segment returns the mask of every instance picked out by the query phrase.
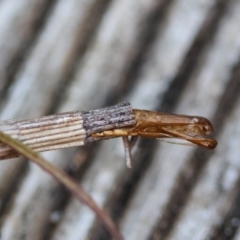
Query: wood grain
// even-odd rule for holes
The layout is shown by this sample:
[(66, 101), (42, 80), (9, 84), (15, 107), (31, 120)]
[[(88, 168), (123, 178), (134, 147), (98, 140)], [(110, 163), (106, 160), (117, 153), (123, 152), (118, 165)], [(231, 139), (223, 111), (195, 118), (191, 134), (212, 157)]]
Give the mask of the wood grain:
[[(234, 0), (163, 0), (159, 1), (151, 0), (79, 0), (57, 1), (32, 1), (32, 5), (26, 0), (11, 5), (9, 0), (1, 0), (0, 5), (0, 52), (1, 77), (0, 84), (0, 119), (24, 119), (77, 110), (86, 110), (96, 109), (126, 101), (131, 102), (133, 108), (155, 110), (188, 115), (200, 115), (212, 120), (219, 145), (213, 152), (187, 147), (147, 140), (141, 140), (133, 155), (134, 165), (132, 171), (126, 168), (121, 140), (110, 140), (84, 147), (52, 151), (43, 154), (49, 161), (73, 175), (93, 197), (100, 206), (104, 206), (118, 223), (122, 232), (127, 240), (165, 239), (170, 240), (197, 239), (239, 239), (240, 200), (239, 187), (239, 91), (240, 67), (239, 22), (240, 0)], [(70, 196), (50, 178), (33, 165), (21, 159), (0, 162), (0, 222), (2, 239), (70, 239), (110, 239), (96, 220), (93, 214)], [(17, 63), (12, 69), (12, 63)]]

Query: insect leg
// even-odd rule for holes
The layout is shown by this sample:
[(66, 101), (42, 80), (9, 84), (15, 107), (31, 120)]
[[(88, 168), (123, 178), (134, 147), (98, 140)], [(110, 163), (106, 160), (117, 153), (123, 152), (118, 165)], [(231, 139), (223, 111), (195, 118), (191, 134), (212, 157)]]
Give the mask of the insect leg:
[(131, 142), (129, 140), (128, 136), (124, 136), (123, 138), (122, 136), (125, 152), (126, 164), (128, 168), (132, 168), (132, 162), (131, 147)]
[(174, 137), (177, 138), (184, 139), (191, 142), (195, 144), (209, 149), (213, 149), (215, 148), (217, 144), (216, 140), (207, 138), (199, 137), (192, 137), (192, 136), (180, 133), (173, 130), (169, 131), (169, 130), (163, 128), (163, 130), (167, 131), (171, 134), (174, 139)]

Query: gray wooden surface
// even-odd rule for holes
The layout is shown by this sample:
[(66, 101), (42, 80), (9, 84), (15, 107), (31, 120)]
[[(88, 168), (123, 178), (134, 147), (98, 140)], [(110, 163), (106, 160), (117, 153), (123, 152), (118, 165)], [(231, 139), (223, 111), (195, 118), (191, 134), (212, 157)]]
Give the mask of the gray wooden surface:
[[(62, 168), (79, 181), (101, 206), (107, 209), (118, 224), (126, 240), (181, 240), (240, 239), (240, 149), (240, 0), (61, 0), (0, 0), (0, 119), (38, 117), (57, 112), (94, 109), (129, 100), (134, 108), (145, 109), (204, 116), (212, 120), (219, 145), (214, 151), (165, 143), (154, 140), (141, 140), (134, 153), (134, 167), (131, 171), (125, 167), (124, 154), (121, 139), (114, 139), (82, 147), (49, 152), (43, 154), (49, 161)], [(0, 162), (0, 214), (1, 240), (36, 240), (49, 239), (53, 240), (109, 239), (109, 236), (90, 210), (78, 202), (62, 187), (35, 165), (30, 164), (25, 160), (21, 158)]]

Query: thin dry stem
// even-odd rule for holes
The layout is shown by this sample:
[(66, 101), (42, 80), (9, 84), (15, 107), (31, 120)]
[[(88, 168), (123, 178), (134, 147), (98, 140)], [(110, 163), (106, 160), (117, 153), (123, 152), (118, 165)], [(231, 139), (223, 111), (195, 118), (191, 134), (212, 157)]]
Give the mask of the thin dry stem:
[(8, 145), (20, 154), (26, 157), (31, 161), (38, 165), (44, 170), (50, 174), (58, 181), (64, 185), (76, 198), (87, 205), (96, 213), (97, 217), (101, 220), (112, 235), (116, 240), (122, 240), (123, 238), (114, 222), (113, 221), (105, 210), (99, 208), (98, 206), (92, 198), (83, 188), (79, 186), (77, 182), (72, 179), (64, 172), (60, 169), (51, 164), (36, 152), (30, 148), (19, 141), (14, 139), (10, 136), (0, 131), (0, 141)]

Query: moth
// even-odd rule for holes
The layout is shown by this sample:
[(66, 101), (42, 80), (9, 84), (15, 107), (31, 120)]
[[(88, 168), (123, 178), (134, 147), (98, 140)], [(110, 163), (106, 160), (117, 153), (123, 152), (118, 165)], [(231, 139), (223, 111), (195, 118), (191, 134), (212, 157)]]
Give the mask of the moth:
[(133, 109), (133, 113), (135, 117), (136, 123), (134, 125), (122, 128), (117, 128), (110, 130), (103, 131), (92, 135), (93, 137), (102, 138), (122, 137), (124, 145), (126, 157), (127, 166), (131, 169), (132, 163), (131, 149), (136, 142), (137, 137), (149, 138), (166, 139), (178, 139), (185, 140), (193, 144), (209, 149), (214, 149), (217, 145), (217, 140), (210, 138), (205, 137), (213, 132), (213, 127), (210, 121), (203, 117), (172, 114), (166, 114), (166, 113), (143, 110)]

